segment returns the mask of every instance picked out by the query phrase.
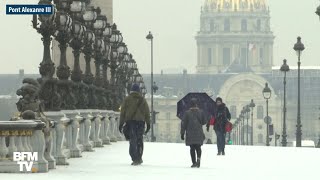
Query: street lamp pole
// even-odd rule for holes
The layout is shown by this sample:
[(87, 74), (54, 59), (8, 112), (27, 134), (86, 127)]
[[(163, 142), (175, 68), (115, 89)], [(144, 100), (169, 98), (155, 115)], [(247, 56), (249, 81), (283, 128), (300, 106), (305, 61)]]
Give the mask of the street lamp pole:
[(156, 141), (156, 137), (154, 135), (154, 121), (155, 115), (153, 107), (153, 96), (154, 90), (153, 83), (154, 85), (153, 76), (153, 36), (150, 30), (149, 33), (146, 37), (146, 39), (150, 40), (151, 42), (151, 142), (155, 142)]
[(283, 127), (282, 138), (282, 142), (281, 142), (283, 147), (286, 147), (287, 146), (287, 142), (286, 125), (286, 73), (290, 70), (288, 64), (287, 66), (287, 61), (285, 58), (283, 61), (283, 65), (281, 66), (280, 71), (284, 72), (284, 82), (283, 80), (284, 88), (284, 93), (283, 114)]
[(268, 108), (268, 101), (271, 97), (271, 90), (268, 86), (268, 82), (267, 84), (266, 82), (265, 87), (263, 90), (263, 95), (266, 100), (266, 105), (267, 119), (266, 117), (267, 121), (266, 119), (267, 123), (267, 129), (266, 142), (266, 146), (270, 146), (269, 141), (269, 123), (270, 119), (269, 121)]
[(249, 145), (249, 116), (250, 110), (249, 105), (246, 105), (245, 111), (246, 109), (245, 113), (246, 111), (246, 121), (247, 119), (246, 124), (247, 128), (246, 129), (247, 133), (246, 134), (246, 145)]
[(300, 103), (300, 67), (301, 63), (300, 60), (301, 54), (302, 52), (305, 48), (302, 42), (301, 41), (301, 37), (298, 37), (297, 39), (297, 43), (295, 44), (293, 49), (297, 52), (298, 58), (298, 102), (297, 119), (297, 123), (296, 128), (297, 126), (296, 133), (296, 147), (301, 147), (302, 133), (301, 127), (302, 129), (301, 120)]
[(251, 144), (253, 147), (253, 128), (254, 130), (253, 125), (253, 110), (255, 106), (255, 104), (252, 98), (251, 101), (249, 105), (250, 108), (251, 106)]

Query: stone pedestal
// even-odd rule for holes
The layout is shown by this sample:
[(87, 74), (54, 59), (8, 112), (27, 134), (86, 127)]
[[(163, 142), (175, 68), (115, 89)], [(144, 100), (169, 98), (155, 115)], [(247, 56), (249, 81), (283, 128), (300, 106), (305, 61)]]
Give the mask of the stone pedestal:
[(83, 118), (84, 116), (84, 120), (80, 122), (80, 142), (82, 146), (82, 151), (87, 151), (91, 152), (95, 150), (93, 150), (93, 145), (91, 143), (89, 139), (91, 128), (91, 121), (94, 117), (91, 114), (91, 110), (79, 110), (80, 113)]
[(115, 135), (117, 139), (117, 141), (123, 141), (125, 139), (118, 129), (118, 128), (120, 124), (120, 112), (116, 112), (114, 113), (116, 125), (115, 130), (115, 134), (117, 135)]
[(65, 116), (62, 112), (58, 111), (53, 111), (51, 112), (45, 112), (44, 114), (50, 119), (54, 120), (55, 123), (54, 128), (52, 132), (53, 137), (53, 148), (52, 153), (56, 161), (56, 164), (59, 165), (69, 165), (69, 163), (67, 161), (67, 157), (65, 154), (64, 148), (63, 146), (65, 135), (65, 127), (70, 121), (70, 119), (66, 117)]
[(101, 113), (102, 117), (103, 116), (101, 120), (101, 126), (100, 137), (103, 143), (103, 144), (110, 145), (111, 145), (110, 140), (110, 138), (108, 136), (109, 126), (110, 122), (109, 117), (109, 112), (110, 112), (112, 111), (102, 110)]
[(79, 127), (79, 122), (83, 120), (83, 117), (78, 114), (80, 113), (74, 110), (63, 110), (62, 112), (71, 120), (69, 124), (66, 129), (66, 146), (70, 153), (70, 157), (73, 158), (81, 157), (81, 152), (80, 148), (77, 146)]
[(92, 121), (92, 129), (94, 129), (94, 131), (92, 131), (92, 139), (94, 147), (103, 147), (102, 140), (100, 138), (101, 122), (101, 118), (103, 118), (103, 117), (100, 112), (100, 110), (95, 110), (91, 112), (93, 113), (92, 114), (95, 118), (94, 117), (94, 121)]
[(109, 115), (110, 125), (110, 131), (109, 135), (110, 139), (110, 142), (117, 142), (116, 132), (118, 129), (115, 117), (115, 113), (113, 112), (111, 112), (109, 113), (110, 117)]

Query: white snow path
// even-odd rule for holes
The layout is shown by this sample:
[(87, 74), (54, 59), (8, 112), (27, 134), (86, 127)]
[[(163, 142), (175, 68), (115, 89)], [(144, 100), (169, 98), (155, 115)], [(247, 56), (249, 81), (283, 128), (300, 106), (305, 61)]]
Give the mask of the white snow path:
[(14, 180), (67, 180), (71, 179), (78, 180), (83, 180), (87, 179), (94, 180), (187, 180), (206, 180), (204, 179), (216, 180), (296, 180), (319, 179), (320, 149), (312, 148), (303, 148), (261, 147), (239, 146), (226, 146), (226, 156), (217, 156), (216, 145), (206, 145), (202, 146), (202, 152), (201, 167), (198, 169), (190, 169), (191, 163), (189, 152), (189, 148), (183, 144), (155, 143), (145, 143), (145, 149), (143, 157), (144, 164), (140, 166), (130, 166), (131, 160), (128, 152), (129, 142), (118, 142), (102, 148), (95, 148), (95, 152), (84, 152), (82, 158), (75, 158), (69, 159), (70, 166), (57, 166), (57, 169), (51, 170), (47, 173), (23, 174), (0, 174), (0, 179), (5, 180), (9, 179)]

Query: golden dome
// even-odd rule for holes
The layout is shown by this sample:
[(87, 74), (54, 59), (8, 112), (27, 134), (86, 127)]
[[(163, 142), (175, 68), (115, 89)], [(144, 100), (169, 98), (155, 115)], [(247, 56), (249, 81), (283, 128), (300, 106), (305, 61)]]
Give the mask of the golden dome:
[(267, 9), (266, 0), (205, 0), (204, 9), (204, 11), (248, 11), (266, 11)]

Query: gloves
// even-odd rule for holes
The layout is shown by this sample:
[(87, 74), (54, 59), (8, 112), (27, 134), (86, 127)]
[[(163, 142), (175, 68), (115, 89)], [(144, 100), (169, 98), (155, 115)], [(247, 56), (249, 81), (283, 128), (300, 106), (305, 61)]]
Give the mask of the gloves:
[(122, 133), (123, 125), (123, 124), (122, 122), (119, 126), (119, 132)]
[(147, 128), (145, 132), (146, 135), (149, 131), (150, 129), (150, 123), (147, 123)]
[(207, 132), (209, 132), (210, 125), (207, 125), (206, 128)]
[(181, 134), (181, 140), (184, 140), (184, 134)]

